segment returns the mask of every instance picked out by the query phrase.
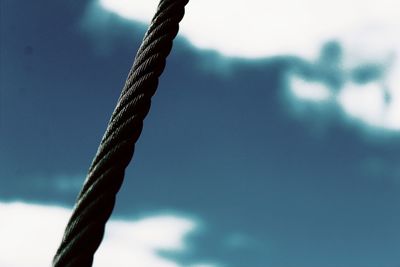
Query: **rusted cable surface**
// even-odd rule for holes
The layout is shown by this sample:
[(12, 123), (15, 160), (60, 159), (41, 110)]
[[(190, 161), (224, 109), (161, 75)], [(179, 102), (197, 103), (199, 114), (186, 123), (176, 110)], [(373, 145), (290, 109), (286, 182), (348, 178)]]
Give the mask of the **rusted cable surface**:
[(151, 99), (157, 89), (159, 77), (164, 69), (167, 57), (171, 50), (173, 40), (178, 33), (179, 23), (184, 15), (184, 8), (189, 0), (161, 0), (156, 13), (138, 51), (124, 87), (94, 159), (91, 165), (83, 187), (80, 192), (72, 214), (67, 226), (61, 243), (53, 260), (53, 266), (68, 266), (81, 267), (92, 266), (93, 257), (103, 238), (105, 225), (111, 214), (114, 206), (116, 195), (123, 182), (125, 169), (133, 156), (135, 144), (141, 133), (144, 119), (150, 109)]

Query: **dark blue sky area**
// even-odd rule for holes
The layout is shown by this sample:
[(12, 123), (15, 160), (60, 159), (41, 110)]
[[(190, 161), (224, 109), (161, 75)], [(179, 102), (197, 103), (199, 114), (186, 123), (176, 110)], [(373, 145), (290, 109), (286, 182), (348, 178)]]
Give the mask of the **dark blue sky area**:
[[(334, 112), (310, 109), (294, 116), (293, 101), (289, 101), (284, 93), (284, 73), (296, 62), (288, 57), (253, 60), (225, 58), (214, 52), (197, 50), (182, 38), (178, 38), (168, 61), (132, 162), (127, 172), (114, 214), (119, 217), (129, 217), (139, 213), (157, 210), (170, 210), (191, 214), (201, 219), (206, 227), (203, 233), (194, 237), (197, 243), (196, 256), (219, 261), (229, 267), (391, 267), (400, 266), (400, 171), (397, 164), (400, 153), (400, 138), (367, 134), (351, 123), (346, 123)], [(84, 1), (38, 1), (2, 0), (1, 16), (0, 201), (20, 200), (72, 206), (81, 183), (98, 145), (146, 27), (110, 15), (96, 28), (82, 24), (87, 5)], [(230, 242), (228, 237), (236, 234), (242, 237), (238, 242)]]

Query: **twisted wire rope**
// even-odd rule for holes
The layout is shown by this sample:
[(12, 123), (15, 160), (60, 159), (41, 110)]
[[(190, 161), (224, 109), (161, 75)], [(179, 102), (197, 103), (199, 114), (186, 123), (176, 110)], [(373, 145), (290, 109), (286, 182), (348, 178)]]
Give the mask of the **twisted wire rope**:
[(131, 160), (134, 152), (135, 144), (141, 133), (144, 119), (149, 111), (151, 103), (151, 98), (154, 94), (158, 85), (158, 79), (165, 67), (166, 59), (172, 48), (172, 43), (179, 30), (179, 22), (183, 19), (185, 6), (189, 0), (161, 0), (140, 47), (136, 55), (135, 59), (105, 133), (90, 167), (84, 184), (78, 196), (74, 209), (67, 225), (60, 245), (53, 259), (53, 267), (68, 266), (92, 266), (94, 254), (102, 241), (104, 235), (105, 225), (113, 210), (116, 196), (123, 182), (125, 169)]

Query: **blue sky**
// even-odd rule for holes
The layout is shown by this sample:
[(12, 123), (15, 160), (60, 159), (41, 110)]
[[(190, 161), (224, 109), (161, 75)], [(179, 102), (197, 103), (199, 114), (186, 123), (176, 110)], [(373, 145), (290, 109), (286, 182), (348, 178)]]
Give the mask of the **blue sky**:
[[(394, 38), (398, 22), (388, 10), (395, 10), (395, 1), (367, 1), (364, 9), (354, 3), (343, 16), (343, 25), (338, 25), (324, 15), (327, 11), (315, 1), (305, 1), (306, 6), (275, 17), (253, 21), (251, 14), (286, 11), (290, 3), (272, 4), (261, 13), (261, 1), (255, 1), (253, 7), (240, 14), (246, 22), (236, 26), (230, 19), (244, 6), (239, 1), (232, 3), (232, 11), (215, 18), (212, 10), (208, 13), (210, 22), (223, 18), (226, 23), (213, 29), (206, 23), (197, 23), (207, 3), (189, 2), (180, 34), (175, 42), (131, 164), (128, 169), (106, 237), (96, 256), (95, 266), (112, 266), (211, 267), (400, 267), (400, 214), (400, 169), (397, 164), (400, 153), (400, 129), (398, 75), (398, 39)], [(0, 266), (26, 266), (24, 259), (32, 266), (47, 265), (55, 251), (71, 208), (116, 102), (130, 66), (157, 3), (153, 1), (116, 1), (109, 6), (97, 1), (56, 1), (42, 0), (40, 4), (18, 0), (1, 2), (0, 54), (0, 237)], [(245, 40), (252, 24), (262, 25), (259, 39), (237, 45), (240, 40)], [(300, 37), (293, 25), (316, 25), (317, 21), (326, 27), (303, 28)], [(339, 0), (336, 5), (328, 1), (333, 14), (347, 5)], [(307, 22), (297, 23), (307, 18), (305, 11), (318, 14)], [(229, 25), (244, 34), (230, 34)], [(356, 10), (360, 10), (355, 20), (348, 19)], [(124, 13), (117, 7), (121, 3), (128, 13)], [(212, 31), (226, 29), (226, 35)], [(42, 249), (31, 250), (39, 244)]]

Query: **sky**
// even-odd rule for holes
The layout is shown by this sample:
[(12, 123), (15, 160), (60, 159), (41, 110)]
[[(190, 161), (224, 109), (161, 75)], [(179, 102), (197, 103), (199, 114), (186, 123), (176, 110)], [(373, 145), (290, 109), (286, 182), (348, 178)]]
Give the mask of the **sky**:
[[(399, 3), (393, 0), (345, 1), (290, 0), (274, 1), (204, 1), (190, 1), (165, 70), (131, 162), (112, 217), (107, 225), (105, 239), (95, 255), (94, 266), (200, 267), (400, 267), (400, 168), (397, 163), (400, 155), (400, 34)], [(0, 267), (49, 266), (90, 163), (95, 153), (139, 45), (157, 5), (157, 1), (128, 0), (40, 1), (5, 0), (0, 2), (0, 254)]]

